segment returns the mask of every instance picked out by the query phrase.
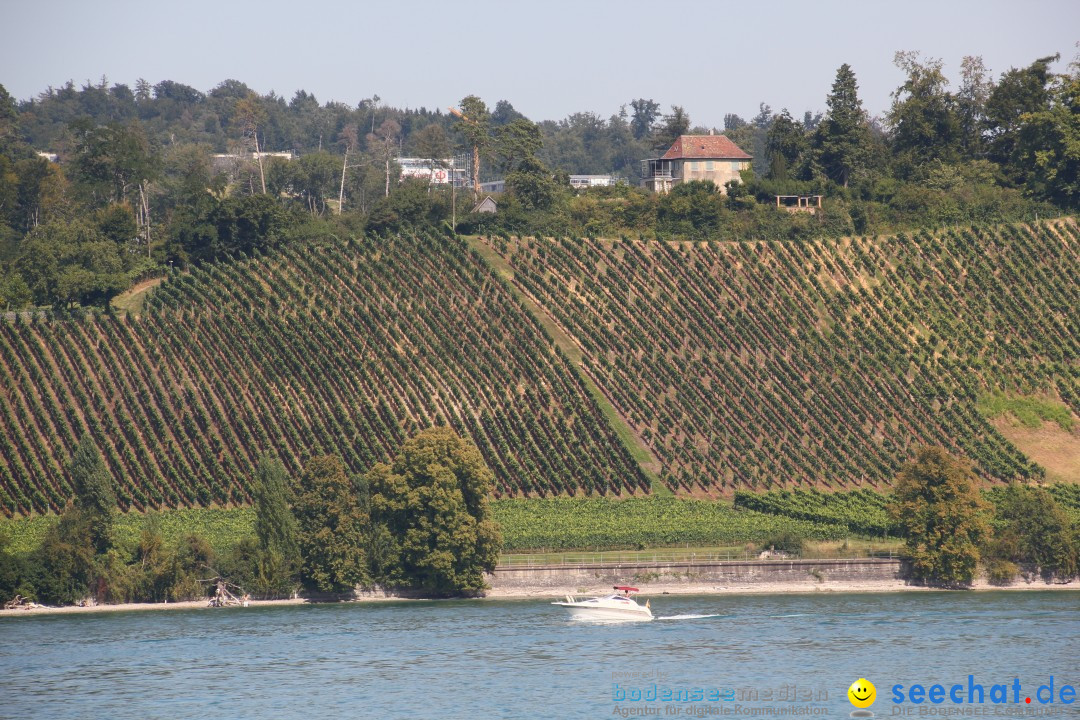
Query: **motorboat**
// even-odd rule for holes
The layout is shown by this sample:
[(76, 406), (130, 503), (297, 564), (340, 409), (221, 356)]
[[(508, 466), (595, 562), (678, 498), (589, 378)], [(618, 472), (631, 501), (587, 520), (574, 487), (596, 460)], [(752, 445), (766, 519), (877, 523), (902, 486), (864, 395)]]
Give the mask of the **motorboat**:
[(632, 598), (632, 594), (640, 592), (638, 588), (626, 586), (614, 586), (615, 593), (604, 596), (579, 600), (568, 594), (564, 601), (555, 602), (551, 604), (567, 608), (573, 617), (577, 618), (607, 620), (653, 620), (653, 614), (648, 600), (643, 607)]

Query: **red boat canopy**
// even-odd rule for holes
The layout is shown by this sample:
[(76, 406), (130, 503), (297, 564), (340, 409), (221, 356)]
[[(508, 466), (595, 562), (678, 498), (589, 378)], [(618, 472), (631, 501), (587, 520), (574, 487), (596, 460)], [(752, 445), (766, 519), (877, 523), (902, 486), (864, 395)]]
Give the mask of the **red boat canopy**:
[(619, 591), (634, 592), (639, 592), (639, 589), (635, 587), (625, 586), (614, 586), (614, 589)]

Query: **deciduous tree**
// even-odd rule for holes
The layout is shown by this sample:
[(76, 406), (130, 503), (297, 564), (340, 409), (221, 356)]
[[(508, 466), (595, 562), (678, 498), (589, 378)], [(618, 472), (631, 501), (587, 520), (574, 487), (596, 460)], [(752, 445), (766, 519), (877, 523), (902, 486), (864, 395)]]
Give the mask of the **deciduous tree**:
[(890, 511), (905, 536), (905, 555), (913, 577), (922, 582), (950, 587), (968, 586), (974, 578), (979, 557), (979, 546), (989, 533), (987, 516), (988, 506), (979, 494), (978, 481), (968, 460), (955, 458), (941, 447), (926, 447), (919, 450), (913, 461), (904, 467), (897, 479)]
[(394, 569), (386, 580), (411, 586), (440, 596), (478, 592), (485, 587), (483, 573), (494, 568), (502, 538), (488, 508), (488, 496), (492, 490), (493, 476), (475, 445), (449, 428), (437, 427), (422, 432), (407, 441), (391, 465), (377, 464), (366, 476), (371, 494), (371, 517), (381, 543), (391, 545), (382, 552), (390, 559), (386, 564)]
[(368, 580), (364, 542), (367, 519), (361, 511), (354, 490), (340, 458), (336, 456), (320, 456), (310, 460), (294, 487), (293, 512), (298, 524), (298, 543), (302, 558), (301, 581), (307, 586), (318, 591), (340, 593), (349, 591)]
[(391, 169), (391, 163), (397, 155), (398, 142), (401, 131), (400, 125), (394, 120), (388, 118), (379, 125), (377, 132), (369, 133), (366, 137), (368, 147), (373, 156), (385, 167), (385, 179), (384, 198), (389, 196)]

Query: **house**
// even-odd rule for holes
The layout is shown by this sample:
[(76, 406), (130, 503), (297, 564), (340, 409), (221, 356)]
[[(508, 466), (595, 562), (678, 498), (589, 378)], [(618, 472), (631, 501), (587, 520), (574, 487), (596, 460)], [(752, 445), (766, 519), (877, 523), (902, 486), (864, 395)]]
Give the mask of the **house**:
[(497, 212), (497, 205), (494, 199), (489, 195), (475, 205), (472, 209), (471, 213), (482, 213), (493, 214)]
[(569, 175), (570, 186), (576, 189), (583, 189), (593, 187), (607, 187), (616, 185), (619, 179), (611, 175)]
[(495, 193), (497, 194), (505, 192), (506, 188), (506, 184), (505, 180), (497, 180), (480, 183), (480, 192), (485, 193)]
[(752, 158), (725, 135), (681, 135), (662, 157), (642, 161), (642, 174), (644, 186), (653, 192), (665, 193), (681, 182), (696, 180), (711, 180), (723, 192), (725, 182), (740, 179), (740, 172), (750, 167)]

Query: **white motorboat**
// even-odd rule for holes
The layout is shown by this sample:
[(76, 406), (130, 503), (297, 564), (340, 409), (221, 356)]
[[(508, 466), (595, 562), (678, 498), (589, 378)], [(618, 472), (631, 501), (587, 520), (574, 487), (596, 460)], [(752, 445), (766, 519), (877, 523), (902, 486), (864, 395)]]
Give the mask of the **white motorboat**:
[(639, 592), (638, 588), (626, 586), (614, 586), (615, 593), (604, 596), (578, 600), (569, 594), (564, 601), (551, 603), (568, 609), (573, 617), (578, 618), (605, 620), (652, 620), (653, 616), (650, 605), (648, 600), (643, 607), (631, 598), (631, 594)]

